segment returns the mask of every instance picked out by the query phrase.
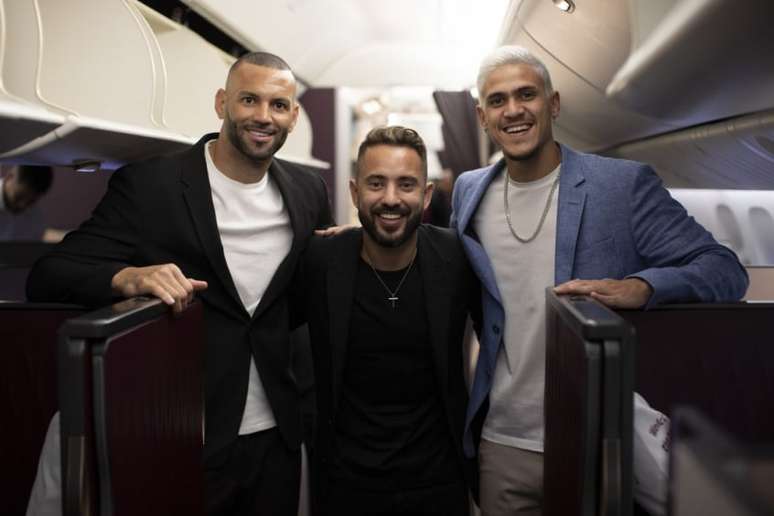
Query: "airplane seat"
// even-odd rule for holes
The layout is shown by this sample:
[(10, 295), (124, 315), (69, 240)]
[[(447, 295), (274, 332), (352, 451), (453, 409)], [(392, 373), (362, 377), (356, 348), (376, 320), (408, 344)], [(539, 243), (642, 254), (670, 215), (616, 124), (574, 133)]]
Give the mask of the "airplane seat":
[(0, 515), (23, 515), (33, 482), (40, 452), (49, 423), (58, 406), (57, 395), (57, 330), (66, 319), (80, 315), (84, 310), (74, 305), (10, 302), (0, 302), (0, 342), (2, 346), (2, 358), (0, 362), (0, 407), (3, 422), (0, 426), (0, 455), (4, 466), (0, 472), (0, 483), (3, 487), (4, 496), (0, 497)]
[(726, 433), (723, 428), (692, 407), (679, 407), (673, 421), (673, 443), (671, 448), (670, 509), (671, 516), (762, 516), (774, 513), (774, 497), (771, 493), (771, 481), (774, 470), (774, 439), (762, 445), (750, 446), (740, 442)]
[(633, 398), (635, 338), (631, 326), (622, 318), (599, 303), (583, 296), (558, 296), (549, 288), (546, 293), (547, 320), (546, 329), (544, 477), (543, 512), (546, 516), (590, 516), (596, 514), (618, 514), (631, 516), (633, 504)]
[(53, 245), (49, 243), (29, 241), (9, 241), (0, 243), (0, 302), (7, 301), (22, 302), (26, 300), (25, 284), (27, 276), (32, 266), (37, 259), (50, 250)]
[(618, 314), (634, 326), (637, 335), (636, 370), (636, 391), (642, 394), (654, 408), (671, 417), (674, 408), (681, 405), (692, 405), (703, 412), (743, 442), (755, 443), (774, 439), (774, 414), (768, 409), (774, 396), (774, 348), (771, 344), (771, 321), (774, 316), (774, 303), (736, 303), (732, 304), (700, 304), (666, 305), (646, 310), (618, 310)]
[(204, 347), (203, 306), (197, 301), (180, 314), (175, 314), (157, 298), (132, 298), (69, 320), (60, 328), (59, 384), (61, 452), (62, 456), (61, 494), (65, 516), (98, 512), (102, 514), (142, 514), (146, 516), (177, 514), (195, 515), (204, 513), (203, 467), (204, 417), (203, 383)]

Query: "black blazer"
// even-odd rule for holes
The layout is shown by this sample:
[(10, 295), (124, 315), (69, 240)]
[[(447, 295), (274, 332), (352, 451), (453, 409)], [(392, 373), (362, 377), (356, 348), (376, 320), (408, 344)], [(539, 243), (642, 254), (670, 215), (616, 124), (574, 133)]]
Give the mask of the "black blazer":
[(318, 174), (297, 165), (274, 158), (269, 169), (270, 176), (276, 181), (289, 214), (294, 236), (291, 249), (277, 270), (252, 317), (245, 311), (229, 272), (217, 227), (204, 155), (204, 143), (218, 136), (210, 133), (187, 151), (124, 167), (112, 175), (107, 192), (89, 219), (77, 230), (71, 233), (49, 254), (36, 263), (28, 278), (27, 293), (29, 300), (69, 302), (98, 307), (115, 301), (109, 286), (113, 275), (124, 267), (176, 263), (187, 277), (208, 281), (208, 288), (197, 294), (203, 303), (207, 333), (205, 360), (205, 382), (206, 424), (205, 459), (211, 467), (214, 454), (237, 437), (247, 391), (250, 353), (255, 357), (255, 362), (281, 434), (291, 448), (299, 447), (302, 434), (298, 387), (290, 367), (288, 287), (302, 251), (314, 229), (332, 223), (325, 184)]
[[(317, 426), (313, 442), (312, 465), (318, 479), (322, 467), (331, 458), (333, 434), (346, 357), (350, 315), (363, 232), (358, 228), (329, 238), (313, 237), (303, 261), (302, 303), (305, 307), (313, 356), (317, 406)], [(448, 423), (455, 445), (455, 451), (470, 487), (477, 495), (476, 468), (475, 460), (465, 459), (462, 450), (462, 437), (468, 396), (464, 378), (463, 340), (468, 312), (476, 322), (480, 319), (480, 294), (478, 282), (469, 265), (456, 234), (451, 230), (422, 224), (418, 230), (418, 248), (417, 259), (421, 270), (431, 344), (434, 352), (435, 373)]]

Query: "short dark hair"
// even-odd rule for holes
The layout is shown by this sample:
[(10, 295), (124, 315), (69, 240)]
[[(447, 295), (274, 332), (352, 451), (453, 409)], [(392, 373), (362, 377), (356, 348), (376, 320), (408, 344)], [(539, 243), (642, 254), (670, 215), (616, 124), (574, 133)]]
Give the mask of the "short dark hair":
[(425, 145), (421, 137), (415, 130), (400, 126), (387, 126), (372, 129), (366, 136), (365, 140), (360, 144), (357, 159), (357, 167), (356, 171), (358, 172), (364, 156), (367, 149), (374, 146), (381, 145), (403, 146), (411, 148), (418, 154), (421, 159), (423, 175), (427, 178), (427, 154)]
[(292, 72), (292, 70), (286, 61), (276, 55), (266, 52), (259, 51), (257, 52), (251, 52), (243, 55), (234, 62), (230, 68), (229, 73), (230, 74), (238, 67), (242, 64), (245, 63), (261, 66), (278, 70), (286, 70)]
[(41, 195), (48, 191), (53, 181), (53, 172), (51, 167), (45, 166), (19, 165), (17, 168), (17, 181), (38, 194)]

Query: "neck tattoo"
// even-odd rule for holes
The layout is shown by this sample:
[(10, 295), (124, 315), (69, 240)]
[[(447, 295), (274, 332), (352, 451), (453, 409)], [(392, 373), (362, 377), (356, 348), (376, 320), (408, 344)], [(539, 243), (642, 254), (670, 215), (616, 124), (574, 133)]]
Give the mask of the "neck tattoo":
[(374, 267), (372, 263), (373, 261), (367, 251), (363, 249), (364, 254), (368, 258), (367, 262), (379, 282), (388, 293), (387, 301), (391, 303), (393, 309), (396, 309), (396, 304), (399, 299), (398, 292), (402, 286), (412, 268), (417, 253), (415, 249), (409, 264), (395, 289), (393, 290), (389, 288), (378, 272)]

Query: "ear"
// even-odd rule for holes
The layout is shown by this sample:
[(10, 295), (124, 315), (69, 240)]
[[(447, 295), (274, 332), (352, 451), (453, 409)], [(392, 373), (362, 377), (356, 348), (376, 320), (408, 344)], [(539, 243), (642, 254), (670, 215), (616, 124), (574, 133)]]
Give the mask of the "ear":
[(355, 177), (349, 180), (349, 189), (353, 206), (357, 209), (358, 207), (358, 189)]
[(556, 119), (558, 117), (560, 110), (560, 97), (559, 92), (555, 91), (552, 95), (550, 101), (550, 106), (552, 119)]
[(217, 92), (215, 98), (215, 105), (214, 103), (215, 110), (219, 119), (223, 120), (225, 116), (226, 108), (225, 104), (226, 102), (226, 94), (225, 90), (221, 88)]
[(423, 210), (426, 210), (430, 205), (435, 186), (433, 182), (428, 182), (425, 187), (424, 194), (424, 203)]
[(294, 128), (297, 122), (299, 114), (299, 105), (298, 103), (294, 101), (292, 111), (292, 121), (290, 125), (289, 126), (288, 131), (291, 132)]
[(487, 125), (486, 124), (486, 114), (479, 101), (479, 102), (476, 106), (476, 113), (477, 113), (480, 125), (486, 130)]

